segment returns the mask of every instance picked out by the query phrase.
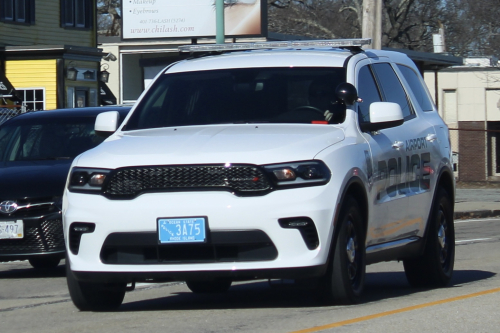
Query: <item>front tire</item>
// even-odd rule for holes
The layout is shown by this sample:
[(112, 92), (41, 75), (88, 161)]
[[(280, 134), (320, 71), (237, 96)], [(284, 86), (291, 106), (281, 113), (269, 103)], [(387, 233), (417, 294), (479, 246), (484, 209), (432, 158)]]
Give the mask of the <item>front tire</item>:
[(406, 260), (403, 261), (406, 276), (410, 284), (414, 287), (443, 287), (449, 284), (453, 274), (455, 251), (455, 239), (452, 204), (449, 195), (443, 188), (439, 188), (436, 197), (430, 217), (428, 228), (428, 234), (423, 255), (419, 258)]
[(44, 256), (38, 256), (40, 257), (35, 257), (31, 258), (28, 260), (31, 266), (37, 270), (48, 270), (55, 269), (59, 264), (61, 259), (57, 257), (51, 256), (42, 257)]
[(117, 309), (122, 303), (124, 298), (126, 287), (126, 283), (97, 283), (83, 282), (76, 280), (69, 266), (68, 260), (66, 263), (66, 268), (67, 284), (72, 301), (77, 308), (82, 311), (109, 311)]
[(333, 256), (333, 260), (330, 264), (323, 282), (321, 290), (322, 295), (328, 303), (347, 304), (353, 304), (359, 302), (364, 286), (366, 266), (365, 251), (365, 234), (363, 225), (363, 221), (360, 211), (359, 205), (353, 197), (347, 196), (342, 207), (339, 217), (338, 225), (339, 231), (337, 237)]
[(202, 294), (207, 293), (222, 293), (227, 291), (230, 287), (232, 283), (232, 279), (219, 278), (219, 279), (199, 281), (197, 280), (190, 281), (186, 281), (188, 288), (194, 293)]

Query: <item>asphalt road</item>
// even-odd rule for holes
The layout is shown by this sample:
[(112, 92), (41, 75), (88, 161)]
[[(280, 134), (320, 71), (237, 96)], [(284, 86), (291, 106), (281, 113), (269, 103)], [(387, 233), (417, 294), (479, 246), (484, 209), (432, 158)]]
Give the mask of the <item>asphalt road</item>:
[(500, 325), (499, 306), (500, 294), (500, 219), (462, 220), (456, 222), (457, 250), (454, 275), (451, 287), (440, 289), (414, 289), (409, 286), (404, 275), (402, 264), (396, 262), (376, 264), (368, 267), (365, 295), (362, 303), (354, 306), (323, 306), (306, 290), (285, 284), (272, 287), (265, 281), (234, 284), (227, 293), (218, 295), (197, 295), (190, 293), (184, 283), (141, 285), (134, 291), (126, 294), (124, 304), (115, 312), (96, 313), (90, 312), (79, 312), (72, 304), (66, 287), (63, 264), (53, 273), (40, 273), (31, 268), (27, 262), (0, 263), (0, 332), (51, 332), (218, 332), (426, 332), (498, 332)]

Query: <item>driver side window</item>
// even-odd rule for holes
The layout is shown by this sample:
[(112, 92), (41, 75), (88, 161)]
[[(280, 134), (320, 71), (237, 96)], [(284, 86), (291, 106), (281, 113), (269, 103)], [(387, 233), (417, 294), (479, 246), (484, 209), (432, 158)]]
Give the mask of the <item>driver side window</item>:
[(362, 102), (358, 103), (358, 115), (359, 123), (368, 123), (370, 120), (370, 116), (369, 109), (372, 102), (381, 102), (381, 97), (373, 75), (370, 66), (363, 66), (359, 72), (358, 77), (358, 95), (362, 100)]

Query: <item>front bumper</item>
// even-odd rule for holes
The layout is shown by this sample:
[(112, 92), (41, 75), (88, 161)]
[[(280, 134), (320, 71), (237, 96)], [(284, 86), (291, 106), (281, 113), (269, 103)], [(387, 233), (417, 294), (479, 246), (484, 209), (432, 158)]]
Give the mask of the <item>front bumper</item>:
[[(0, 239), (0, 261), (24, 260), (37, 256), (55, 255), (61, 258), (65, 258), (65, 246), (63, 234), (62, 220), (60, 212), (54, 212), (45, 215), (29, 216), (22, 217), (24, 225), (24, 238), (20, 239)], [(9, 218), (2, 218), (2, 220), (9, 220)]]
[[(198, 192), (152, 193), (144, 194), (132, 200), (111, 200), (99, 195), (66, 192), (63, 211), (64, 229), (68, 249), (76, 247), (71, 243), (70, 226), (74, 223), (88, 223), (96, 226), (92, 232), (81, 234), (78, 240), (78, 251), (68, 251), (68, 258), (77, 279), (84, 280), (166, 281), (191, 279), (199, 275), (218, 277), (229, 276), (235, 279), (260, 278), (292, 278), (318, 276), (324, 273), (333, 232), (333, 222), (336, 193), (328, 190), (328, 186), (311, 187), (276, 191), (260, 197), (239, 197), (227, 192)], [(209, 242), (201, 245), (157, 245), (157, 219), (162, 218), (206, 216), (208, 223)], [(300, 230), (282, 227), (278, 220), (304, 216), (314, 223), (319, 245), (311, 249)], [(214, 256), (201, 254), (216, 251)], [(179, 257), (172, 256), (173, 252), (180, 253)], [(149, 249), (143, 251), (145, 243)]]

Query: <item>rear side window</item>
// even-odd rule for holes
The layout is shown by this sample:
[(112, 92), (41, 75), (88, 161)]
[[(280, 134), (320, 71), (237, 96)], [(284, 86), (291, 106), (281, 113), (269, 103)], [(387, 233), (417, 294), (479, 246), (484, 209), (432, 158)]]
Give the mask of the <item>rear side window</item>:
[(417, 102), (423, 111), (434, 111), (433, 104), (430, 98), (425, 87), (423, 87), (421, 78), (414, 70), (406, 66), (402, 65), (398, 65), (398, 67), (402, 73), (408, 83), (414, 94), (417, 100)]
[(409, 103), (408, 98), (404, 89), (399, 79), (393, 69), (391, 65), (387, 63), (379, 63), (373, 65), (373, 67), (382, 89), (385, 101), (390, 102), (398, 103), (401, 107), (403, 114), (405, 119), (415, 114)]

